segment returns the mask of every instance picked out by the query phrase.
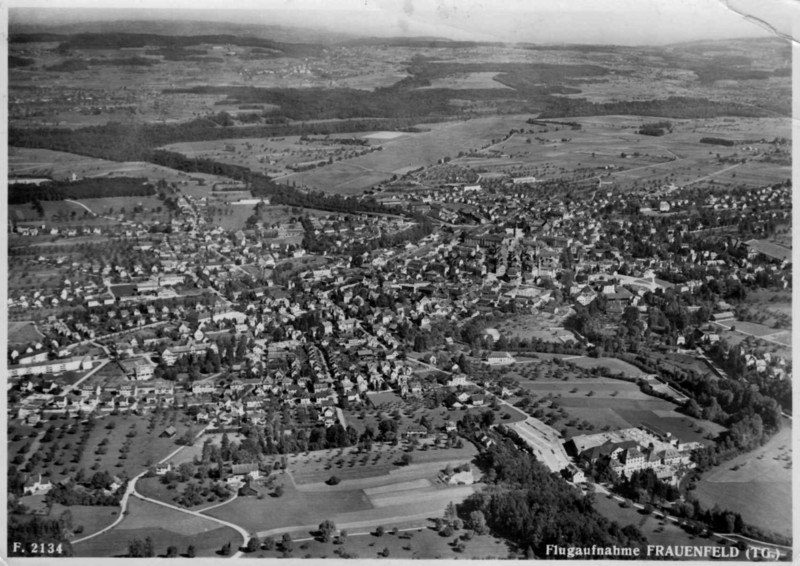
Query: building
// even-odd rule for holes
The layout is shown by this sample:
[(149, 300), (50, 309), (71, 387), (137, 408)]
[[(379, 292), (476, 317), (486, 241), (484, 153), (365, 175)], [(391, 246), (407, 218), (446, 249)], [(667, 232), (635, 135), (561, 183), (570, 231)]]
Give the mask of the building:
[(91, 358), (88, 355), (83, 357), (76, 357), (47, 361), (40, 363), (12, 366), (8, 368), (8, 377), (13, 378), (28, 375), (33, 375), (48, 374), (57, 375), (69, 371), (79, 371), (91, 369), (93, 365)]
[(515, 361), (513, 357), (507, 352), (493, 352), (488, 355), (486, 359), (486, 363), (492, 365), (502, 365), (513, 364)]

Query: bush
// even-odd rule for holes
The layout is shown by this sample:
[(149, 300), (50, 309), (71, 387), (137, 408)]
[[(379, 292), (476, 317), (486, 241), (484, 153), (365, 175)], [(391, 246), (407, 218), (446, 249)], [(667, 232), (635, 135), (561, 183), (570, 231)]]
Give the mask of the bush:
[(326, 483), (331, 486), (338, 485), (341, 481), (337, 476), (333, 475), (328, 479)]

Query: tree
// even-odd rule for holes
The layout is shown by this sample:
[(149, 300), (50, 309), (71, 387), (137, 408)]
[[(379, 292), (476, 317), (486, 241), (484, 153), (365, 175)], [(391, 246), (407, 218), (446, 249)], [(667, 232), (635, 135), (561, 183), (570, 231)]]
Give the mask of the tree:
[(154, 542), (153, 542), (152, 538), (148, 536), (145, 540), (144, 545), (144, 557), (151, 557), (155, 556)]
[(385, 529), (383, 525), (377, 527), (375, 532), (376, 536), (381, 537), (385, 534)]
[(336, 527), (333, 521), (329, 520), (324, 520), (319, 526), (319, 530), (322, 541), (326, 543), (330, 541), (336, 532)]
[(275, 487), (274, 491), (274, 495), (277, 497), (281, 497), (284, 493), (284, 488), (282, 484), (280, 484)]
[(404, 465), (408, 465), (412, 463), (413, 459), (412, 455), (408, 453), (404, 453), (401, 457), (401, 463)]
[(263, 548), (266, 550), (270, 551), (274, 549), (275, 547), (275, 539), (271, 536), (267, 536), (263, 541)]
[(292, 552), (294, 544), (294, 542), (291, 537), (290, 533), (284, 533), (282, 537), (281, 547), (284, 552)]
[(477, 510), (470, 513), (468, 526), (472, 530), (479, 535), (486, 534), (488, 530), (485, 517), (482, 511)]
[(169, 558), (173, 558), (178, 556), (178, 550), (176, 546), (172, 545), (167, 548), (167, 551), (166, 556)]
[(222, 546), (220, 553), (224, 556), (229, 556), (231, 552), (231, 544), (232, 543), (228, 542), (226, 544)]
[(261, 546), (261, 542), (257, 536), (253, 535), (248, 541), (246, 550), (251, 553), (260, 550)]
[(187, 557), (192, 558), (196, 557), (196, 553), (195, 546), (193, 545), (189, 545), (186, 552)]

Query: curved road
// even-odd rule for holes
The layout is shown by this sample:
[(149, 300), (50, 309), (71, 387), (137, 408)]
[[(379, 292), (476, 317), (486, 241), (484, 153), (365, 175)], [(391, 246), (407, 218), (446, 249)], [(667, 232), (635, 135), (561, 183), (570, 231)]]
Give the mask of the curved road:
[[(160, 501), (146, 497), (136, 491), (135, 486), (137, 481), (147, 473), (147, 471), (143, 471), (129, 481), (120, 502), (120, 512), (117, 518), (113, 523), (94, 533), (79, 539), (71, 541), (72, 545), (80, 543), (98, 536), (110, 530), (118, 525), (126, 516), (128, 502), (131, 495), (140, 499), (192, 515), (205, 518), (220, 524), (234, 529), (242, 536), (243, 540), (242, 546), (246, 545), (250, 537), (249, 533), (239, 526), (214, 517), (202, 514), (202, 511), (206, 511), (227, 504), (236, 499), (237, 493), (231, 498), (219, 504), (206, 508), (201, 511), (193, 511)], [(180, 446), (168, 455), (160, 460), (158, 464), (166, 462), (183, 450), (184, 446)], [(243, 552), (237, 551), (231, 558), (238, 558)], [(199, 439), (199, 437), (204, 431), (197, 434)]]

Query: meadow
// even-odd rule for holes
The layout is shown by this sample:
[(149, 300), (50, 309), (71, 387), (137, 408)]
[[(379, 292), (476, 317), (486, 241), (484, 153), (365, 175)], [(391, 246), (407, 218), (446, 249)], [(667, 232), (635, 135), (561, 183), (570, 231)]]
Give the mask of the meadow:
[[(295, 539), (294, 549), (290, 555), (293, 558), (337, 558), (341, 553), (352, 558), (369, 559), (455, 559), (475, 560), (486, 559), (501, 559), (509, 557), (509, 543), (491, 535), (473, 535), (467, 540), (463, 538), (465, 531), (455, 531), (451, 537), (444, 537), (428, 525), (430, 521), (425, 521), (423, 527), (406, 527), (399, 525), (398, 532), (394, 533), (390, 525), (386, 525), (386, 533), (378, 537), (374, 529), (361, 529), (349, 530), (344, 545), (333, 542), (325, 543), (316, 538), (304, 537)], [(269, 551), (263, 550), (243, 555), (247, 558), (278, 558), (284, 556), (283, 551), (277, 548)], [(463, 550), (457, 550), (454, 542), (457, 539), (464, 544)]]
[(788, 424), (763, 446), (726, 462), (706, 473), (693, 492), (699, 501), (709, 508), (715, 504), (739, 513), (747, 524), (780, 534), (792, 536), (792, 429)]
[(157, 556), (165, 556), (169, 546), (176, 546), (180, 554), (184, 554), (190, 544), (194, 546), (198, 557), (215, 557), (224, 544), (230, 542), (234, 550), (244, 543), (241, 536), (231, 528), (223, 526), (212, 520), (194, 516), (135, 498), (130, 498), (128, 514), (117, 527), (89, 540), (74, 544), (75, 555), (83, 557), (118, 557), (127, 555), (129, 542), (135, 538), (143, 540), (148, 536), (152, 538)]

